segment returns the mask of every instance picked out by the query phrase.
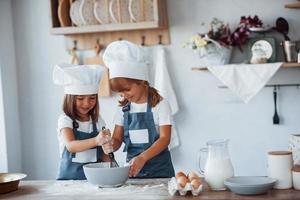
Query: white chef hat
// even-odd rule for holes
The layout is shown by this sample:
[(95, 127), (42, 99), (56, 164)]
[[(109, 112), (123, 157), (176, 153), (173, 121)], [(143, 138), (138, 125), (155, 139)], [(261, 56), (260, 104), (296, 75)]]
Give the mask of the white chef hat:
[(97, 94), (98, 92), (99, 84), (101, 77), (103, 69), (104, 68), (100, 65), (75, 65), (63, 63), (64, 64), (59, 64), (54, 67), (53, 74), (53, 81), (55, 84), (64, 86), (64, 90), (65, 94), (78, 95), (84, 95)]
[(109, 69), (110, 79), (120, 77), (136, 79), (141, 80), (148, 80), (148, 74), (147, 63), (146, 63), (144, 51), (142, 47), (128, 41), (122, 40), (124, 41), (116, 41), (109, 44), (106, 49), (103, 56), (103, 60), (105, 64)]

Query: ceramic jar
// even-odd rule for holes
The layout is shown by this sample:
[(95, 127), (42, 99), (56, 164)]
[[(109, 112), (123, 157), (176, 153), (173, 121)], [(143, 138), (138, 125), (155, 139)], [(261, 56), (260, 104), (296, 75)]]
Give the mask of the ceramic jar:
[(292, 187), (292, 169), (293, 165), (292, 156), (292, 152), (288, 151), (270, 151), (272, 152), (268, 152), (268, 167), (269, 177), (277, 179), (277, 181), (274, 186), (275, 189), (288, 189)]
[(293, 169), (292, 169), (293, 185), (294, 189), (299, 190), (300, 190), (300, 165), (294, 165)]

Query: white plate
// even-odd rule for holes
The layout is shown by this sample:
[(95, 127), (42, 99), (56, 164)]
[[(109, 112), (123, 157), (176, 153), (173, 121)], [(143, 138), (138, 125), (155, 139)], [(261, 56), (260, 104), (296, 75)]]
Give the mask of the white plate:
[(250, 27), (249, 30), (253, 32), (265, 32), (270, 30), (272, 28), (270, 26), (267, 26), (263, 27)]
[(74, 1), (71, 5), (70, 10), (70, 16), (72, 23), (78, 26), (84, 25), (83, 21), (81, 19), (79, 11), (81, 3), (82, 0), (78, 0)]
[(82, 0), (81, 5), (80, 3), (79, 13), (80, 11), (80, 16), (85, 26), (86, 25), (93, 25), (98, 24), (98, 22), (94, 15), (94, 0)]
[(106, 24), (110, 23), (109, 8), (109, 0), (95, 0), (94, 7), (94, 14), (96, 18), (100, 24)]
[(121, 23), (127, 23), (131, 21), (131, 20), (128, 7), (129, 7), (129, 0), (119, 0), (120, 2), (120, 9), (121, 19)]
[(120, 23), (121, 22), (117, 19), (119, 19), (119, 15), (117, 2), (116, 0), (112, 0), (110, 1), (109, 10), (110, 14), (112, 21), (112, 22), (116, 23)]
[(237, 194), (244, 195), (255, 195), (262, 194), (266, 193), (269, 189), (271, 189), (277, 180), (272, 178), (267, 177), (255, 176), (242, 176), (240, 177), (235, 177), (229, 178), (224, 181), (224, 184), (233, 192)]
[[(154, 21), (154, 15), (153, 0), (133, 0), (129, 0), (129, 11), (131, 19), (135, 22), (146, 21)], [(143, 1), (143, 5), (142, 2)]]

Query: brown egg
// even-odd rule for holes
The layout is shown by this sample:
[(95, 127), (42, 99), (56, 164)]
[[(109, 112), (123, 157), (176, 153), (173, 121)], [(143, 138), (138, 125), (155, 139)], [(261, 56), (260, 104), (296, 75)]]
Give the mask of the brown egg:
[(201, 180), (199, 179), (193, 179), (191, 182), (191, 184), (194, 189), (198, 189), (201, 184)]
[(194, 179), (200, 179), (199, 174), (198, 176), (197, 172), (191, 172), (188, 174), (188, 178), (190, 182), (191, 181)]
[(177, 171), (175, 178), (176, 176), (176, 180), (177, 179), (182, 176), (186, 177), (185, 173), (181, 171), (179, 171), (178, 173)]
[(181, 176), (176, 179), (178, 184), (179, 184), (183, 189), (188, 181), (187, 177), (185, 176)]

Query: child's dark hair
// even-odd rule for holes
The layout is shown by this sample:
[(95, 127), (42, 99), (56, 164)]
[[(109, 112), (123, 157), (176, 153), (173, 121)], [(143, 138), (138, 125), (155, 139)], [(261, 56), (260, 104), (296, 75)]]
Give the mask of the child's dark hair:
[[(75, 119), (80, 120), (80, 118), (77, 112), (76, 111), (76, 97), (79, 95), (74, 95), (66, 94), (64, 97), (63, 105), (63, 109), (64, 113), (72, 119), (75, 120)], [(93, 109), (90, 110), (88, 114), (91, 116), (93, 124), (98, 122), (99, 113), (99, 109), (98, 96), (96, 93), (96, 104)]]
[[(151, 87), (147, 81), (135, 79), (125, 78), (114, 78), (110, 80), (110, 85), (112, 90), (116, 92), (121, 92), (127, 89), (123, 83), (123, 80), (127, 80), (125, 81), (129, 83), (127, 84), (136, 84), (141, 85), (139, 84), (144, 84), (146, 90), (148, 87), (149, 93), (149, 94), (151, 97), (151, 107), (155, 107), (162, 99), (162, 98), (158, 92), (155, 88)], [(125, 106), (128, 102), (129, 101), (125, 98), (121, 100), (120, 99), (119, 104), (121, 106)]]

